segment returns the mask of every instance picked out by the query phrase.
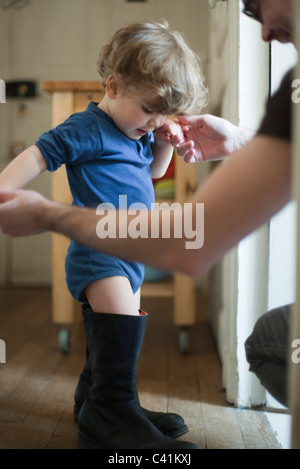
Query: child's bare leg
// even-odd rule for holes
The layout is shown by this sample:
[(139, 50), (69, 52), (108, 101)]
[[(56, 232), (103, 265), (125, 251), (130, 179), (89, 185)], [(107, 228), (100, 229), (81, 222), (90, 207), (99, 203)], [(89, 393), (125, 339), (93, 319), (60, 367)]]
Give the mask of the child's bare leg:
[(112, 277), (108, 277), (94, 282), (85, 289), (85, 294), (90, 305), (94, 312), (105, 313), (109, 313), (131, 315), (139, 315), (140, 299), (140, 290), (133, 294), (130, 283), (127, 277), (119, 276), (114, 276)]

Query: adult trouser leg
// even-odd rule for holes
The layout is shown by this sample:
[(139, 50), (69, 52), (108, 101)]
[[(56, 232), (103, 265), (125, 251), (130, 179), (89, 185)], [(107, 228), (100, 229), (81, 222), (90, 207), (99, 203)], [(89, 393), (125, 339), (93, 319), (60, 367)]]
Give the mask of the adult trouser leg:
[(245, 342), (246, 357), (250, 365), (249, 370), (257, 375), (261, 383), (274, 398), (287, 407), (288, 395), (287, 389), (288, 375), (288, 355), (290, 351), (289, 340), (290, 311), (291, 305), (286, 305), (272, 310), (266, 313), (259, 318), (255, 325), (252, 333)]

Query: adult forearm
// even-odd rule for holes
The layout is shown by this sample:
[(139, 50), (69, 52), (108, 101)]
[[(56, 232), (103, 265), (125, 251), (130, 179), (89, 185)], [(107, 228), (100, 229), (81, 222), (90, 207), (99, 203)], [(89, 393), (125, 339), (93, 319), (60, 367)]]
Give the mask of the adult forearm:
[[(181, 209), (168, 211), (146, 211), (136, 214), (130, 214), (126, 211), (115, 211), (111, 213), (108, 224), (106, 216), (97, 214), (95, 209), (82, 208), (71, 206), (66, 206), (46, 201), (46, 205), (44, 201), (39, 208), (38, 223), (45, 230), (49, 230), (64, 235), (92, 248), (127, 260), (137, 261), (163, 269), (180, 272), (193, 275), (191, 260), (194, 254), (186, 249), (187, 243), (192, 243), (190, 235), (186, 236), (183, 228), (181, 237), (177, 236), (177, 231), (173, 228), (184, 225), (184, 214)], [(136, 230), (138, 222), (139, 227), (144, 227), (143, 233), (139, 235)], [(167, 226), (167, 236), (164, 230)], [(110, 224), (113, 229), (110, 231)], [(199, 237), (195, 235), (194, 239)]]
[[(30, 191), (17, 191), (13, 193), (0, 193), (0, 227), (4, 232), (13, 236), (23, 236), (49, 230), (62, 234), (94, 249), (128, 260), (137, 261), (160, 268), (181, 272), (192, 275), (200, 275), (206, 272), (216, 261), (243, 238), (268, 220), (291, 199), (291, 144), (283, 140), (264, 137), (256, 137), (236, 154), (222, 163), (217, 168), (198, 190), (193, 198), (186, 207), (193, 211), (187, 213), (178, 206), (173, 210), (162, 210), (155, 214), (146, 210), (138, 214), (129, 215), (127, 211), (121, 212), (116, 211), (99, 214), (96, 210), (65, 206), (47, 200), (38, 194)], [(167, 235), (163, 232), (163, 217), (165, 213), (169, 218), (170, 231)], [(192, 246), (190, 234), (194, 234), (197, 243)], [(185, 226), (186, 220), (193, 220), (193, 225)], [(204, 218), (201, 217), (201, 208), (204, 204)]]
[[(98, 227), (103, 228), (108, 220), (104, 220), (93, 210), (62, 208), (59, 212), (55, 207), (51, 215), (52, 222), (47, 228), (61, 233), (93, 248), (129, 260), (136, 260), (156, 267), (185, 273), (191, 275), (202, 275), (223, 255), (247, 235), (267, 221), (289, 201), (291, 196), (291, 158), (289, 142), (261, 137), (257, 137), (249, 144), (219, 166), (198, 190), (192, 200), (181, 208), (164, 212), (170, 220), (170, 234), (163, 237), (163, 210), (155, 218), (153, 212), (144, 211), (138, 218), (134, 215), (129, 216), (127, 212), (114, 212), (115, 221), (112, 225), (115, 235), (102, 238)], [(140, 227), (145, 227), (144, 236), (138, 238), (130, 229), (138, 223)], [(191, 228), (186, 224), (193, 220), (194, 245), (191, 245)], [(204, 207), (204, 215), (201, 219), (201, 207)], [(192, 207), (190, 214), (184, 210)], [(181, 228), (181, 235), (175, 230)], [(120, 238), (120, 228), (122, 233)]]

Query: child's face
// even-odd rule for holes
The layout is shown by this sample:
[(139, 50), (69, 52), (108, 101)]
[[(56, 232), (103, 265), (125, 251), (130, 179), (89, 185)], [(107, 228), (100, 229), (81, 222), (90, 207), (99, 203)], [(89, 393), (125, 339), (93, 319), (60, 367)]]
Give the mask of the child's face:
[(150, 91), (140, 90), (126, 94), (122, 93), (119, 88), (118, 88), (114, 94), (110, 96), (109, 103), (109, 113), (115, 124), (127, 137), (133, 140), (138, 140), (149, 131), (153, 131), (162, 126), (168, 116), (152, 111), (151, 107), (158, 98)]

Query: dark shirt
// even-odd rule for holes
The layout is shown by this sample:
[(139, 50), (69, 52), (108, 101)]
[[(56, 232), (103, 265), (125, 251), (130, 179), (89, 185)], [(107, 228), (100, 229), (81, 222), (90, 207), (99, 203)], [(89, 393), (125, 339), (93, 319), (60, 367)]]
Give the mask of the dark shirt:
[(266, 113), (261, 123), (258, 134), (270, 136), (287, 140), (291, 140), (292, 136), (292, 95), (295, 90), (292, 86), (293, 76), (293, 70), (290, 70), (283, 79), (279, 88), (268, 101), (267, 106)]

